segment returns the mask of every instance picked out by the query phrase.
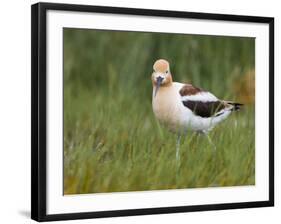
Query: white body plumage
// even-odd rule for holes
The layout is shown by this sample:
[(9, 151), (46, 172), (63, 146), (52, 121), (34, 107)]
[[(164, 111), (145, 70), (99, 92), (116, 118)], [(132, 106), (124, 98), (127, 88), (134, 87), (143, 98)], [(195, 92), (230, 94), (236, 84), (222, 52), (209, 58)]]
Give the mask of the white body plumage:
[(159, 88), (155, 96), (156, 87), (154, 86), (153, 90), (152, 103), (153, 111), (157, 119), (170, 130), (173, 132), (184, 131), (189, 131), (206, 132), (212, 129), (216, 125), (222, 121), (229, 116), (232, 111), (233, 106), (226, 107), (223, 109), (216, 112), (214, 116), (208, 117), (202, 117), (197, 115), (190, 109), (183, 104), (183, 101), (190, 101), (211, 102), (215, 102), (219, 100), (212, 94), (208, 92), (199, 92), (195, 94), (191, 95), (181, 96), (180, 91), (184, 86), (185, 84), (176, 82), (172, 82), (170, 86)]

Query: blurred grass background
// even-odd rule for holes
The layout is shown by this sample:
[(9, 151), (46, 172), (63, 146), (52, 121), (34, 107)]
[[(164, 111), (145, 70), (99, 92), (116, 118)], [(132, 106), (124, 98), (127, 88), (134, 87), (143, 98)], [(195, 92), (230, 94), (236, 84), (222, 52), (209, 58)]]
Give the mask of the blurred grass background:
[[(221, 186), (248, 185), (255, 185), (255, 118), (254, 113), (255, 43), (253, 38), (190, 35), (130, 32), (121, 32), (75, 29), (64, 28), (64, 35), (64, 194), (71, 194), (151, 190)], [(175, 160), (175, 147), (176, 137), (160, 126), (155, 119), (151, 107), (152, 88), (151, 81), (152, 65), (159, 57), (169, 60), (174, 80), (180, 82), (190, 82), (212, 92), (219, 98), (234, 100), (245, 104), (244, 110), (232, 115), (213, 130), (210, 135), (217, 147), (216, 153), (212, 153), (212, 146), (202, 137), (190, 134), (181, 141), (181, 163), (178, 169)]]

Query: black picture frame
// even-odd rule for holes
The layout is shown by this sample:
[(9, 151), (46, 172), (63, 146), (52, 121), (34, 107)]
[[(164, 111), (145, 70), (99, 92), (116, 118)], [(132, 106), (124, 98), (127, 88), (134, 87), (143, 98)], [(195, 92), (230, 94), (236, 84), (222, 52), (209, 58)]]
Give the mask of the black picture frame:
[[(31, 145), (32, 149), (31, 158), (32, 163), (31, 166), (31, 218), (38, 221), (48, 221), (108, 217), (140, 215), (185, 212), (213, 210), (274, 206), (274, 18), (268, 17), (263, 17), (219, 14), (186, 12), (180, 11), (169, 11), (145, 9), (127, 8), (81, 5), (46, 3), (38, 3), (32, 5), (31, 16), (31, 39), (32, 43), (31, 48), (31, 90), (32, 96), (31, 103), (31, 118), (32, 136)], [(61, 214), (54, 214), (50, 215), (46, 213), (46, 130), (47, 126), (46, 115), (46, 48), (46, 12), (49, 10), (59, 10), (81, 12), (92, 12), (131, 15), (164, 17), (187, 18), (211, 20), (249, 22), (269, 24), (269, 120), (269, 200), (265, 201), (201, 205), (189, 206), (166, 207), (123, 210), (107, 211)]]

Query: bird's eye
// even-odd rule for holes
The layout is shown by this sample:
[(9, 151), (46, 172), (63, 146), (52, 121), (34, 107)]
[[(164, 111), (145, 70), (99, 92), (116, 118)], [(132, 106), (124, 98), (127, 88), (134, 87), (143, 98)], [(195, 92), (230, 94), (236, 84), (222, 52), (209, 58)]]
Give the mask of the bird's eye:
[(166, 74), (168, 74), (168, 70), (167, 69)]

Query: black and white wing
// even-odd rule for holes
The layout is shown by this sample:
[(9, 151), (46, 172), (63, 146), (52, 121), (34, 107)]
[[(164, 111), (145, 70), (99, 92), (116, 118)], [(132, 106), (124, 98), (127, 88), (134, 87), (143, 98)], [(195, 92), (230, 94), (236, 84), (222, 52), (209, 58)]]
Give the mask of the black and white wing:
[(238, 110), (242, 104), (235, 103), (227, 101), (224, 101), (220, 100), (211, 93), (203, 90), (203, 89), (194, 86), (189, 84), (184, 84), (186, 85), (183, 85), (179, 92), (183, 105), (189, 109), (196, 115), (205, 118), (220, 116), (221, 115), (225, 112), (231, 110)]

